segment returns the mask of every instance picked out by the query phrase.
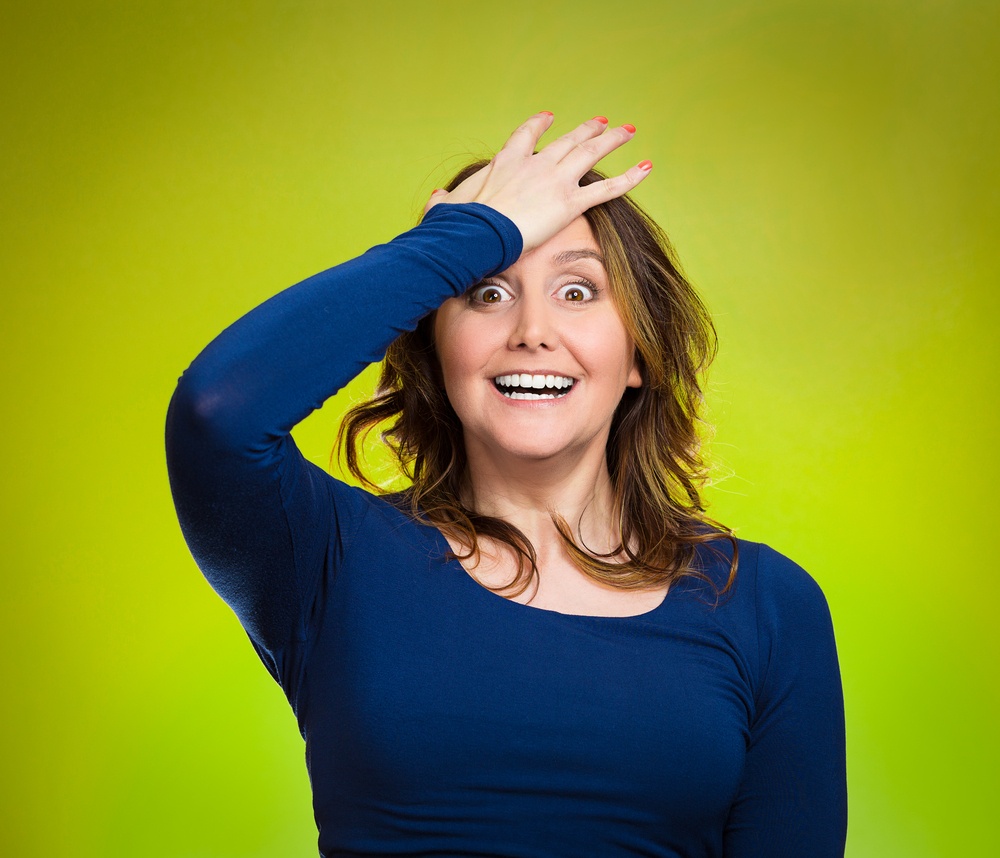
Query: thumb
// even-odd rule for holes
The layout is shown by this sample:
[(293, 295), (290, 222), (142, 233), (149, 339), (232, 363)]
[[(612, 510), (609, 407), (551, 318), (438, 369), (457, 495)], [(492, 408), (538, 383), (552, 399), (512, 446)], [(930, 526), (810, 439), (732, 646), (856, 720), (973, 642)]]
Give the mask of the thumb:
[(423, 214), (426, 215), (429, 211), (432, 208), (448, 196), (448, 192), (444, 189), (436, 189), (431, 193), (430, 197), (424, 207)]

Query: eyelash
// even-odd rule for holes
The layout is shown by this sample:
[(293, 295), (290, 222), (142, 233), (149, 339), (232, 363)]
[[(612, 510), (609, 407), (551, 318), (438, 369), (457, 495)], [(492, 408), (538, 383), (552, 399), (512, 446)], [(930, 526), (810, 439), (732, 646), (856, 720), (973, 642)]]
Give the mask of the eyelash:
[(566, 290), (577, 288), (588, 291), (590, 294), (589, 298), (585, 296), (581, 301), (572, 301), (569, 303), (585, 303), (593, 300), (597, 298), (600, 292), (599, 288), (593, 283), (587, 279), (577, 277), (573, 282), (559, 288), (560, 294)]
[(467, 292), (468, 303), (473, 304), (478, 304), (489, 305), (503, 302), (503, 297), (498, 301), (490, 302), (484, 301), (481, 296), (485, 292), (491, 289), (506, 294), (509, 298), (510, 294), (505, 288), (498, 284), (489, 282), (485, 282), (474, 287)]

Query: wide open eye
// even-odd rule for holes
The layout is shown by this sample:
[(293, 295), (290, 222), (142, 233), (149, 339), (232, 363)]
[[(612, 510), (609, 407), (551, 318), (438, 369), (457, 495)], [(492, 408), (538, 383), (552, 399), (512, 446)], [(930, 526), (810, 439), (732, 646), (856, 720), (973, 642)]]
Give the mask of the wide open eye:
[(467, 294), (468, 302), (474, 304), (497, 304), (511, 300), (513, 296), (503, 287), (498, 284), (492, 283), (485, 283), (470, 289)]
[(556, 294), (563, 300), (573, 303), (578, 303), (592, 300), (597, 296), (597, 287), (588, 281), (577, 281), (561, 287)]

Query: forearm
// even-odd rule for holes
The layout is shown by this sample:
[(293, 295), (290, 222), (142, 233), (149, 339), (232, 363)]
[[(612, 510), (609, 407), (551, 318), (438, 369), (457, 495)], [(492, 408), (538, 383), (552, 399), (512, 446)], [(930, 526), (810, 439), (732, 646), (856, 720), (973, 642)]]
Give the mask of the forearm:
[(511, 264), (520, 253), (520, 238), (514, 226), (502, 216), (479, 204), (435, 206), (421, 225), (351, 261), (322, 272), (274, 296), (226, 329), (198, 357), (180, 380), (171, 414), (184, 413), (229, 450), (236, 448), (255, 454), (284, 434), (371, 363), (380, 360), (388, 346), (401, 332), (414, 328), (419, 319), (484, 276)]

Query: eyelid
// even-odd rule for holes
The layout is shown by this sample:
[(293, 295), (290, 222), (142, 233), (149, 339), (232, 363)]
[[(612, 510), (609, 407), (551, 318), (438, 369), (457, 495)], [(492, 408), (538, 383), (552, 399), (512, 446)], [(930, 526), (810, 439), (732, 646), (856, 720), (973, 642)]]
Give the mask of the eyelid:
[(557, 290), (557, 295), (564, 298), (564, 294), (567, 290), (575, 288), (580, 289), (589, 294), (579, 301), (573, 301), (569, 303), (584, 303), (596, 299), (601, 291), (599, 287), (588, 279), (580, 277), (576, 277), (571, 281), (560, 286)]
[[(466, 296), (469, 303), (475, 303), (486, 305), (503, 303), (513, 299), (513, 295), (507, 287), (500, 283), (495, 281), (482, 281), (467, 291)], [(482, 293), (488, 290), (495, 290), (503, 294), (499, 301), (487, 302), (482, 299)]]

